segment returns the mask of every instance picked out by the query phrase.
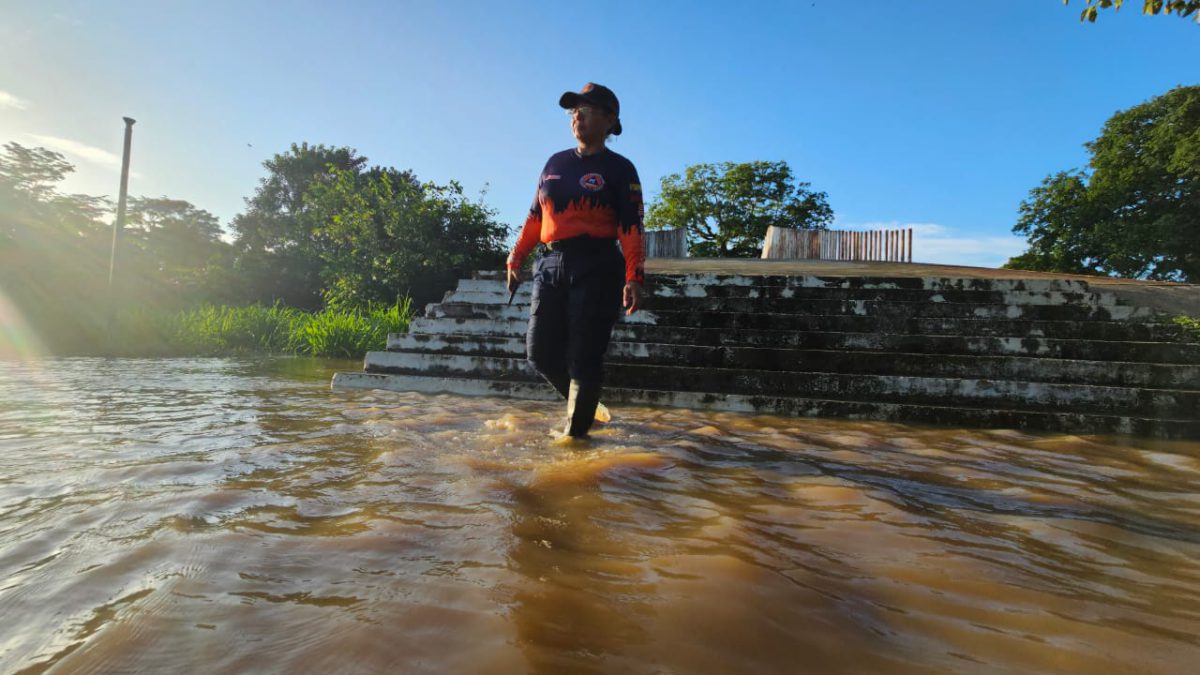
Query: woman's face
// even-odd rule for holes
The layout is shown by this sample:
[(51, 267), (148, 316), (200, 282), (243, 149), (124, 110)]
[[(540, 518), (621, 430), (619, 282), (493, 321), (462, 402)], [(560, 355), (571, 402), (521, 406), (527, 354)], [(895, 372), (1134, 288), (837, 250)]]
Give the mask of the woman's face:
[(603, 141), (612, 127), (615, 123), (615, 115), (599, 107), (587, 105), (582, 105), (568, 111), (571, 116), (573, 134), (578, 141), (587, 144)]

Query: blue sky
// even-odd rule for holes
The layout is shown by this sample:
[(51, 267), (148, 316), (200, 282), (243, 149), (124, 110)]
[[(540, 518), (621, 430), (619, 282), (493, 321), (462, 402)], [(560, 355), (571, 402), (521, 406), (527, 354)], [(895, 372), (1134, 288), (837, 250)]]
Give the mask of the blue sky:
[(485, 200), (510, 227), (520, 225), (547, 155), (573, 144), (567, 119), (556, 106), (558, 95), (592, 80), (612, 87), (621, 98), (624, 133), (611, 147), (635, 161), (651, 200), (662, 177), (698, 162), (786, 160), (800, 179), (827, 193), (839, 228), (915, 226), (917, 260), (994, 266), (1024, 248), (1011, 231), (1020, 201), (1049, 173), (1084, 165), (1084, 145), (1113, 113), (1200, 78), (1200, 25), (1176, 17), (1141, 17), (1137, 0), (1089, 25), (1078, 22), (1081, 0), (950, 1), (820, 0), (775, 3), (657, 2), (556, 3), (548, 2), (204, 2), (0, 0), (0, 140), (61, 150), (79, 169), (66, 185), (70, 191), (116, 195), (124, 114), (136, 118), (131, 194), (185, 198), (229, 224), (264, 173), (260, 162), (296, 142), (349, 145), (377, 164), (412, 170), (424, 181), (460, 181), (472, 196), (487, 188)]

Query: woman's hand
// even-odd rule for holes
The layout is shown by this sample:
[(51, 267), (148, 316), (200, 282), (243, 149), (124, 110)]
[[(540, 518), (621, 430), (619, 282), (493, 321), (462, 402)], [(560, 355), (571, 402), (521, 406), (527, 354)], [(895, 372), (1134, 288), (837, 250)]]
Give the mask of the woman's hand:
[(520, 273), (518, 269), (507, 269), (507, 282), (506, 287), (510, 294), (520, 285)]
[(643, 289), (641, 283), (634, 281), (630, 281), (624, 286), (623, 297), (623, 305), (626, 309), (626, 314), (629, 316), (641, 308), (643, 300)]

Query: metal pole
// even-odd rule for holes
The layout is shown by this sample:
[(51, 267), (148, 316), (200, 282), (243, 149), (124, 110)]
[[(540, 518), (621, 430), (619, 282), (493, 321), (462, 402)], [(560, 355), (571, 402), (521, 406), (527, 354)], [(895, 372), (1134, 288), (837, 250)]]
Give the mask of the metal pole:
[(135, 120), (129, 117), (124, 117), (125, 127), (123, 156), (120, 183), (118, 206), (116, 220), (114, 221), (108, 283), (110, 298), (113, 291), (118, 243), (124, 226), (126, 215), (127, 194), (131, 147), (132, 130)]

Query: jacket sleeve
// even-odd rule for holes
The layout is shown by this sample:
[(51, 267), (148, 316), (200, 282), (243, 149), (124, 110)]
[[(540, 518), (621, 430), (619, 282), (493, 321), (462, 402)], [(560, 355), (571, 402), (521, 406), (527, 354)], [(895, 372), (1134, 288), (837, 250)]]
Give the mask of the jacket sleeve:
[(542, 212), (539, 198), (541, 190), (541, 178), (539, 178), (538, 191), (534, 198), (533, 203), (521, 229), (516, 244), (508, 257), (506, 265), (506, 269), (520, 269), (526, 259), (540, 239), (542, 219)]
[(626, 281), (644, 283), (644, 231), (643, 222), (644, 214), (643, 193), (636, 169), (630, 162), (627, 175), (618, 185), (618, 217), (619, 223), (618, 236), (626, 263)]

